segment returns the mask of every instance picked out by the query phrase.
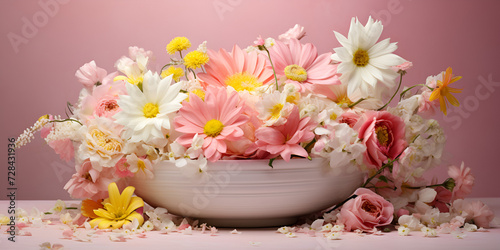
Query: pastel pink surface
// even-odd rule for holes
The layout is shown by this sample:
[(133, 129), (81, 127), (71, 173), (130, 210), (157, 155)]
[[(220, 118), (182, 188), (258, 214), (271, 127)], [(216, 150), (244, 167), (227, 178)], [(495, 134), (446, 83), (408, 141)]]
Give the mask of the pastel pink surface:
[[(207, 39), (209, 49), (231, 49), (235, 43), (242, 47), (252, 44), (258, 35), (277, 37), (297, 23), (306, 27), (307, 34), (301, 41), (314, 44), (320, 54), (331, 52), (338, 44), (332, 30), (347, 34), (351, 17), (358, 16), (364, 24), (369, 15), (382, 20), (384, 29), (381, 39), (390, 37), (399, 47), (396, 53), (414, 64), (404, 79), (406, 86), (425, 82), (426, 76), (435, 75), (452, 65), (455, 74), (464, 76), (454, 87), (465, 89), (457, 97), (462, 104), (460, 109), (451, 108), (447, 117), (439, 119), (448, 137), (443, 166), (434, 171), (443, 181), (447, 176), (447, 165), (460, 165), (463, 159), (477, 180), (471, 195), (500, 197), (499, 189), (493, 187), (500, 175), (497, 158), (500, 119), (496, 108), (500, 105), (498, 64), (500, 39), (498, 15), (499, 1), (420, 1), (398, 0), (374, 1), (289, 1), (285, 0), (267, 1), (236, 1), (232, 0), (198, 1), (100, 1), (96, 0), (78, 1), (48, 0), (43, 2), (58, 3), (47, 8), (34, 1), (6, 1), (0, 11), (0, 35), (2, 88), (0, 101), (2, 122), (0, 150), (2, 165), (7, 163), (7, 138), (16, 137), (40, 116), (47, 113), (64, 115), (66, 101), (75, 102), (82, 86), (74, 75), (78, 68), (93, 60), (108, 72), (113, 72), (115, 60), (128, 53), (128, 46), (138, 46), (154, 51), (158, 65), (167, 61), (166, 45), (174, 36), (186, 36), (196, 45)], [(38, 137), (33, 143), (16, 152), (18, 199), (45, 199), (70, 198), (63, 187), (75, 171), (74, 166), (63, 161)], [(6, 190), (7, 169), (0, 171), (1, 189)], [(17, 35), (18, 44), (13, 46), (9, 39)]]
[[(98, 249), (165, 249), (212, 249), (384, 249), (388, 250), (399, 249), (498, 249), (500, 232), (499, 224), (494, 228), (490, 228), (488, 232), (466, 232), (466, 237), (459, 239), (450, 234), (441, 234), (437, 237), (431, 238), (423, 237), (421, 231), (411, 232), (410, 236), (403, 237), (398, 235), (397, 230), (381, 235), (366, 235), (362, 237), (352, 233), (345, 233), (341, 236), (341, 240), (328, 240), (320, 236), (312, 237), (305, 233), (296, 233), (297, 238), (288, 238), (284, 235), (276, 232), (277, 228), (237, 229), (238, 235), (230, 232), (235, 228), (219, 228), (216, 236), (211, 236), (209, 232), (193, 231), (192, 235), (184, 235), (180, 233), (161, 234), (157, 231), (147, 232), (144, 238), (133, 236), (125, 242), (112, 242), (109, 238), (109, 233), (103, 232), (92, 237), (92, 243), (75, 241), (64, 238), (66, 226), (60, 224), (37, 228), (26, 227), (22, 230), (30, 232), (32, 236), (17, 236), (15, 243), (7, 241), (7, 235), (3, 234), (0, 243), (1, 249), (36, 249), (42, 242), (49, 242), (53, 244), (61, 244), (67, 249), (88, 249), (92, 247)], [(18, 201), (17, 206), (29, 211), (35, 206), (41, 211), (47, 211), (55, 204), (55, 200), (39, 201), (26, 201)], [(500, 215), (500, 198), (484, 198), (480, 199), (490, 206), (496, 213)], [(7, 201), (0, 201), (0, 208), (8, 205)], [(1, 231), (6, 230), (7, 226), (2, 226)], [(71, 201), (67, 201), (66, 205), (71, 205)]]

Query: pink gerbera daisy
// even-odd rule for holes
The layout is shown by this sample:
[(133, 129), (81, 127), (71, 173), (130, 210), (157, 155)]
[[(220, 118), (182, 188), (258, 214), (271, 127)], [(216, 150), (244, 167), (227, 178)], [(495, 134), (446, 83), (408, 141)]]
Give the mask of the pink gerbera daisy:
[(190, 94), (189, 101), (183, 101), (183, 107), (179, 110), (179, 114), (175, 119), (175, 130), (184, 134), (177, 138), (177, 142), (186, 147), (190, 146), (196, 134), (205, 139), (202, 147), (205, 157), (212, 162), (220, 159), (227, 150), (227, 146), (226, 141), (234, 141), (242, 138), (244, 133), (240, 126), (248, 122), (248, 116), (244, 115), (243, 112), (245, 105), (236, 92), (228, 93), (225, 88), (221, 88), (209, 87), (206, 91), (204, 101), (198, 96), (194, 94)]
[[(255, 131), (255, 136), (257, 139), (254, 146), (258, 149), (269, 152), (273, 158), (279, 155), (286, 161), (289, 161), (292, 155), (307, 157), (308, 155), (307, 151), (299, 144), (302, 142), (306, 142), (311, 141), (314, 137), (313, 129), (316, 125), (311, 119), (311, 117), (305, 117), (300, 119), (299, 111), (297, 106), (294, 106), (289, 117), (288, 117), (287, 122), (283, 125), (272, 127), (261, 127)], [(255, 150), (252, 146), (249, 150)]]
[(300, 43), (297, 39), (290, 39), (289, 44), (277, 41), (270, 51), (272, 60), (274, 64), (277, 76), (281, 79), (286, 79), (284, 83), (292, 83), (298, 87), (301, 92), (308, 90), (318, 93), (321, 93), (326, 90), (325, 85), (336, 85), (340, 84), (337, 72), (337, 66), (330, 63), (331, 53), (326, 53), (318, 56), (317, 50), (315, 46), (309, 43), (304, 45)]
[(272, 82), (273, 78), (273, 72), (265, 56), (255, 51), (248, 53), (242, 50), (236, 45), (232, 48), (232, 52), (228, 52), (222, 49), (217, 52), (210, 50), (208, 52), (210, 60), (205, 66), (206, 73), (199, 73), (198, 76), (201, 81), (208, 85), (215, 86), (220, 86), (224, 87), (229, 86), (233, 87), (237, 91), (244, 91), (242, 90), (252, 91), (261, 86)]

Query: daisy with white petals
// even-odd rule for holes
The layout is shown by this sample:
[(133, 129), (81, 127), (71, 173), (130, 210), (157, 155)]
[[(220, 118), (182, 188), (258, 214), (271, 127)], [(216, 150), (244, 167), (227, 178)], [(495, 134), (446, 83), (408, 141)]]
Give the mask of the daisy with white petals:
[(127, 89), (128, 95), (121, 95), (117, 103), (123, 109), (114, 116), (117, 123), (125, 126), (124, 138), (130, 138), (129, 142), (138, 142), (142, 141), (147, 143), (157, 139), (166, 137), (161, 129), (169, 130), (171, 126), (170, 116), (182, 107), (181, 103), (188, 95), (180, 93), (181, 83), (172, 84), (172, 75), (161, 80), (160, 76), (149, 71), (144, 75), (143, 92), (136, 86), (130, 84), (126, 85)]
[(330, 57), (334, 62), (340, 62), (336, 71), (342, 74), (340, 81), (348, 84), (348, 95), (351, 96), (358, 88), (364, 97), (368, 97), (375, 89), (377, 82), (383, 83), (386, 87), (391, 88), (395, 86), (395, 80), (399, 74), (391, 68), (401, 64), (406, 61), (402, 58), (392, 53), (397, 49), (396, 43), (390, 43), (390, 39), (388, 38), (377, 43), (383, 29), (383, 27), (380, 21), (374, 21), (370, 16), (367, 23), (364, 27), (357, 18), (352, 18), (350, 29), (347, 38), (339, 33), (334, 31), (336, 38), (342, 46), (334, 49), (335, 53)]

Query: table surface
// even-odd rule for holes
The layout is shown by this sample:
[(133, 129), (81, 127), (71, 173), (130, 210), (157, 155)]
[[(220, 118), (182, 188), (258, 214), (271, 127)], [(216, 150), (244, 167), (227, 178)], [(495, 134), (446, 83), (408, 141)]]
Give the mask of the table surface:
[[(478, 249), (500, 249), (500, 198), (477, 198), (489, 206), (497, 216), (492, 223), (492, 227), (486, 232), (465, 232), (465, 237), (460, 239), (450, 234), (440, 234), (436, 237), (432, 238), (423, 237), (421, 232), (413, 232), (408, 236), (404, 237), (398, 235), (397, 231), (375, 235), (367, 234), (360, 236), (355, 233), (344, 233), (339, 240), (329, 240), (322, 237), (315, 237), (301, 233), (297, 233), (295, 238), (289, 238), (282, 234), (276, 232), (277, 228), (237, 229), (238, 234), (232, 234), (233, 228), (219, 228), (216, 236), (212, 236), (208, 233), (203, 234), (199, 231), (193, 231), (192, 235), (186, 235), (179, 233), (161, 234), (157, 231), (147, 232), (145, 238), (133, 236), (125, 242), (114, 242), (109, 239), (109, 233), (97, 234), (92, 237), (92, 242), (81, 242), (63, 238), (62, 232), (68, 226), (60, 224), (48, 225), (38, 228), (26, 228), (25, 230), (30, 232), (33, 236), (16, 236), (16, 242), (8, 241), (7, 226), (2, 226), (0, 230), (0, 249), (39, 249), (41, 243), (46, 242), (62, 244), (65, 249), (149, 249), (259, 249), (385, 249)], [(16, 207), (24, 209), (29, 212), (32, 207), (36, 207), (41, 211), (47, 211), (54, 206), (55, 201), (44, 201), (20, 200), (16, 202)], [(0, 200), (0, 213), (6, 215), (9, 202), (5, 200)], [(67, 201), (67, 205), (78, 201)]]

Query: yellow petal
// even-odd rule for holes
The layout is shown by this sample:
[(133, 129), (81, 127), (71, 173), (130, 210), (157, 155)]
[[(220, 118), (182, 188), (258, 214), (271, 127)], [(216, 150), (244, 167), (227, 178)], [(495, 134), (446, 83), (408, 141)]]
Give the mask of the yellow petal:
[(132, 197), (129, 205), (125, 213), (128, 214), (132, 213), (134, 211), (139, 208), (144, 206), (144, 202), (142, 198), (138, 197)]
[(132, 186), (129, 186), (125, 188), (120, 196), (120, 198), (122, 206), (127, 207), (129, 204), (132, 196), (135, 190), (136, 189)]
[(445, 85), (448, 85), (450, 83), (452, 76), (452, 68), (450, 67), (449, 66), (446, 70), (445, 76), (443, 77), (443, 81)]
[(102, 220), (98, 225), (99, 228), (102, 229), (116, 229), (121, 228), (125, 221), (121, 220), (123, 221), (106, 220)]
[(110, 203), (117, 207), (122, 207), (121, 201), (120, 198), (120, 194), (117, 186), (115, 182), (108, 184), (108, 192)]
[(100, 222), (104, 220), (104, 218), (97, 218), (95, 219), (94, 219), (90, 221), (89, 222), (89, 223), (91, 226), (93, 228), (99, 224)]
[(104, 209), (96, 209), (98, 210), (94, 210), (94, 212), (99, 218), (103, 218), (112, 219), (114, 218), (113, 214), (110, 213)]
[(461, 76), (457, 76), (453, 78), (452, 78), (450, 82), (450, 84), (459, 80), (463, 77)]
[(431, 94), (429, 98), (429, 102), (430, 100), (431, 102), (439, 98), (440, 96), (440, 89), (435, 89)]
[(118, 212), (117, 210), (120, 208), (114, 207), (111, 203), (107, 203), (105, 204), (104, 205), (104, 209), (111, 214), (117, 214)]
[(439, 97), (441, 111), (446, 115), (447, 115), (446, 104), (446, 103), (443, 97), (441, 97), (440, 99)]
[(446, 97), (450, 103), (451, 104), (458, 107), (459, 106), (459, 102), (458, 101), (454, 96), (449, 93), (448, 94), (447, 92)]
[(129, 79), (125, 76), (117, 76), (112, 80), (114, 81), (118, 81), (121, 80), (126, 81)]
[(448, 91), (454, 93), (461, 93), (463, 89), (454, 88), (448, 87)]

